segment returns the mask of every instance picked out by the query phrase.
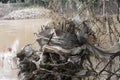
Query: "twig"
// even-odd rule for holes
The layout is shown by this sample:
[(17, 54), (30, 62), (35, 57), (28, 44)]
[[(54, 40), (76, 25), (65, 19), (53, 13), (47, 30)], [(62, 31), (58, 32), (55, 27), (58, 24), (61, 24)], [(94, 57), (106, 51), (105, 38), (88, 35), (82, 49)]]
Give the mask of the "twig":
[(111, 56), (111, 58), (107, 64), (105, 66), (99, 73), (99, 76), (104, 70), (105, 72), (105, 70), (107, 67), (113, 60), (115, 58), (118, 56), (120, 56), (120, 51)]
[(116, 73), (120, 70), (120, 68), (119, 68), (113, 73), (114, 72), (105, 71), (111, 73), (107, 79), (105, 80), (110, 80), (110, 78), (114, 75), (118, 76), (119, 77)]
[(50, 38), (49, 39), (48, 43), (46, 44), (49, 44), (54, 34), (55, 33), (52, 33)]
[(107, 64), (105, 66), (99, 73), (99, 75), (105, 70), (115, 57), (111, 58)]

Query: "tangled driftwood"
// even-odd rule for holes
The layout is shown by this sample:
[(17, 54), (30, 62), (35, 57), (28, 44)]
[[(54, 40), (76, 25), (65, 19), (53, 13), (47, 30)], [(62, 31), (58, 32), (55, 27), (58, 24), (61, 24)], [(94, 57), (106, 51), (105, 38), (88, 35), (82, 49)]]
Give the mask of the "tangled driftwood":
[[(94, 35), (93, 32), (84, 21), (82, 24), (82, 28), (80, 27), (76, 27), (74, 23), (70, 21), (69, 26), (65, 29), (67, 30), (57, 29), (45, 28), (45, 29), (38, 33), (36, 33), (37, 38), (36, 40), (41, 48), (38, 50), (34, 50), (31, 45), (28, 45), (20, 51), (17, 55), (17, 56), (19, 59), (20, 64), (19, 65), (20, 70), (19, 74), (18, 74), (21, 80), (79, 80), (88, 78), (96, 80), (99, 79), (103, 72), (105, 72), (109, 75), (107, 77), (106, 75), (100, 80), (103, 80), (103, 78), (106, 78), (106, 80), (110, 80), (113, 75), (117, 76), (118, 80), (119, 78), (119, 74), (117, 73), (120, 69), (119, 67), (115, 72), (110, 71), (108, 68), (108, 67), (113, 60), (117, 57), (120, 56), (120, 52), (119, 50), (116, 52), (111, 52), (102, 50), (93, 45), (91, 41), (88, 36), (90, 35), (92, 36)], [(106, 64), (104, 64), (102, 68), (98, 68), (102, 62), (106, 62)], [(94, 38), (96, 37), (91, 37)]]

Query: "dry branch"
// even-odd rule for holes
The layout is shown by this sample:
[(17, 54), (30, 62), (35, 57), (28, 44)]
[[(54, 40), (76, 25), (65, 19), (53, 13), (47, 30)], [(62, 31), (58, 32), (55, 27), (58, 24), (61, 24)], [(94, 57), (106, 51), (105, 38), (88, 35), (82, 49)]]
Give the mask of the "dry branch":
[[(119, 67), (115, 72), (109, 71), (107, 69), (108, 65), (112, 62), (114, 62), (114, 59), (119, 56), (120, 56), (119, 43), (116, 43), (119, 45), (115, 45), (110, 49), (115, 51), (105, 50), (101, 49), (95, 46), (94, 45), (89, 38), (89, 34), (91, 36), (95, 36), (94, 33), (87, 23), (89, 22), (85, 21), (81, 24), (82, 28), (80, 27), (76, 27), (73, 21), (66, 24), (68, 25), (65, 29), (56, 29), (46, 28), (40, 32), (37, 33), (37, 41), (40, 46), (42, 46), (42, 48), (38, 51), (34, 50), (31, 45), (28, 45), (23, 48), (17, 55), (18, 58), (20, 63), (19, 66), (20, 69), (19, 76), (23, 74), (24, 74), (23, 79), (24, 80), (73, 80), (74, 78), (81, 79), (92, 76), (94, 80), (101, 76), (105, 71), (109, 73), (110, 75), (106, 78), (107, 80), (111, 78), (114, 74), (118, 76)], [(106, 62), (106, 65), (104, 64), (103, 68), (98, 68), (102, 65), (99, 65), (103, 63)], [(95, 59), (97, 62), (96, 66), (95, 64)], [(59, 27), (63, 27), (63, 24), (62, 26)], [(93, 39), (95, 38), (93, 37), (92, 37)]]

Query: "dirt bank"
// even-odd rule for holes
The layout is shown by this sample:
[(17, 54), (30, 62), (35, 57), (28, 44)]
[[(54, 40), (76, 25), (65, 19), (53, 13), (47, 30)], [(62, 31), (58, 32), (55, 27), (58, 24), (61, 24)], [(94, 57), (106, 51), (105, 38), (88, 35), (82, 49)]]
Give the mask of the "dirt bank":
[(7, 16), (6, 14), (2, 19), (12, 20), (25, 19), (38, 19), (42, 18), (49, 17), (49, 14), (52, 12), (50, 10), (40, 7), (33, 8), (29, 7), (27, 8), (21, 9), (10, 12)]
[(27, 4), (19, 3), (15, 3), (17, 4), (12, 3), (4, 4), (0, 3), (0, 19), (4, 16), (15, 10), (22, 9), (23, 7), (27, 7), (28, 5)]

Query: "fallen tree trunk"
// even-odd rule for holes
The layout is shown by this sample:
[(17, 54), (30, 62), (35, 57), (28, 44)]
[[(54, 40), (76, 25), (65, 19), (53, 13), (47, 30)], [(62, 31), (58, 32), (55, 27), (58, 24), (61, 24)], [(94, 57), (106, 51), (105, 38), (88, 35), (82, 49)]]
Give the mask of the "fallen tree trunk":
[[(93, 34), (89, 34), (89, 28), (86, 28), (87, 27), (85, 23), (83, 23), (83, 28), (80, 30), (83, 32), (80, 32), (79, 27), (76, 28), (75, 26), (71, 25), (68, 26), (67, 31), (56, 29), (46, 29), (38, 33), (36, 33), (37, 37), (37, 41), (41, 47), (40, 50), (37, 51), (33, 49), (31, 45), (28, 45), (22, 50), (17, 54), (17, 58), (19, 58), (19, 62), (20, 62), (19, 66), (20, 70), (19, 75), (22, 80), (74, 80), (75, 78), (78, 79), (76, 80), (89, 78), (93, 80), (98, 80), (99, 78), (102, 80), (106, 78), (106, 79), (110, 79), (111, 77), (115, 75), (118, 79), (119, 74), (116, 72), (119, 71), (119, 67), (118, 67), (114, 69), (118, 71), (113, 72), (108, 70), (108, 68), (111, 62), (114, 62), (115, 59), (120, 56), (119, 46), (116, 46), (116, 45), (111, 49), (115, 49), (114, 52), (103, 50), (95, 46), (91, 42), (89, 39), (88, 35), (92, 35)], [(111, 75), (107, 77), (105, 74), (104, 76), (100, 78), (100, 76), (104, 74), (106, 72), (107, 75)]]

